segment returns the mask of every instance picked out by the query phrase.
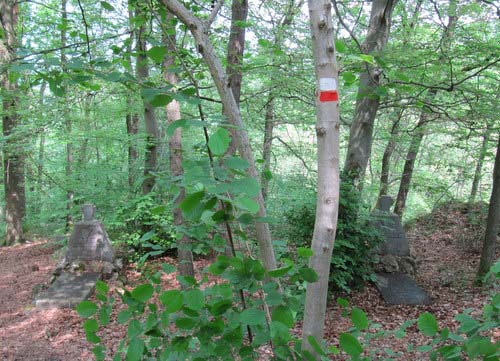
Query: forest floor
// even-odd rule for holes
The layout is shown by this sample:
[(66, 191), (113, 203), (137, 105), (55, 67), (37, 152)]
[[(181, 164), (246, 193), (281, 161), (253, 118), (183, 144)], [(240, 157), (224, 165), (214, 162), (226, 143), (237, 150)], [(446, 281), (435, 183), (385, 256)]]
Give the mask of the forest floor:
[[(417, 318), (420, 313), (427, 311), (435, 315), (441, 327), (456, 328), (455, 315), (469, 308), (474, 309), (473, 314), (479, 313), (492, 291), (476, 288), (472, 285), (480, 254), (476, 251), (483, 233), (481, 220), (470, 220), (460, 205), (450, 205), (436, 210), (432, 214), (421, 219), (407, 232), (418, 263), (417, 283), (432, 297), (432, 304), (427, 306), (387, 306), (374, 287), (369, 284), (363, 291), (353, 292), (348, 296), (351, 305), (364, 309), (372, 322), (380, 323), (385, 330), (395, 330), (408, 320)], [(38, 241), (12, 247), (0, 248), (0, 360), (28, 360), (39, 361), (93, 360), (92, 347), (85, 339), (79, 316), (72, 310), (39, 310), (34, 308), (32, 302), (32, 291), (34, 286), (48, 281), (56, 265), (59, 252), (50, 241)], [(410, 326), (402, 339), (391, 336), (371, 342), (370, 350), (381, 350), (372, 359), (386, 358), (385, 348), (402, 353), (392, 358), (402, 360), (414, 360), (427, 359), (426, 355), (407, 351), (407, 344), (422, 345), (429, 341), (418, 332), (415, 326)], [(334, 298), (329, 303), (325, 336), (330, 344), (338, 345), (338, 335), (350, 327), (350, 320), (341, 317), (341, 311)], [(106, 329), (99, 332), (110, 351), (116, 350), (119, 342), (126, 333), (126, 328), (113, 320)], [(141, 280), (141, 274), (129, 267), (125, 273), (128, 288)], [(174, 275), (164, 275), (162, 282), (165, 289), (179, 286)], [(161, 262), (175, 263), (174, 259), (166, 257), (151, 263), (150, 267), (154, 268)], [(197, 260), (196, 268), (201, 269), (207, 265), (208, 260)], [(119, 280), (111, 283), (111, 289), (119, 289), (124, 286)], [(115, 316), (124, 306), (117, 302), (114, 312)], [(494, 331), (491, 337), (500, 339), (500, 331)], [(346, 356), (339, 355), (336, 359), (343, 360)], [(300, 324), (295, 330), (300, 333)], [(267, 359), (263, 352), (262, 359)]]

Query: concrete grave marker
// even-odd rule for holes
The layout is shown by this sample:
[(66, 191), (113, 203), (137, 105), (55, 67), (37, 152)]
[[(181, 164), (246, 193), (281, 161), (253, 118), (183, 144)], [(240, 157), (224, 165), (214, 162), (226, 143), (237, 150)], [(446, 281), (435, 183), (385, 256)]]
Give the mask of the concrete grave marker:
[(114, 265), (114, 251), (102, 223), (94, 219), (95, 206), (86, 203), (82, 208), (83, 220), (76, 223), (68, 243), (66, 254), (55, 271), (51, 285), (47, 290), (41, 292), (36, 296), (35, 305), (40, 308), (74, 308), (82, 301), (90, 297), (94, 290), (97, 281), (102, 277), (108, 277), (112, 275), (114, 270), (121, 267)]
[(408, 304), (413, 305), (430, 303), (430, 297), (415, 282), (412, 278), (416, 271), (416, 263), (414, 258), (410, 254), (410, 250), (409, 243), (402, 226), (399, 216), (390, 211), (393, 201), (390, 196), (383, 196), (378, 199), (376, 210), (372, 214), (374, 226), (377, 228), (383, 237), (383, 242), (379, 247), (378, 252), (380, 257), (379, 263), (375, 265), (376, 275), (376, 285), (384, 300), (389, 304)]

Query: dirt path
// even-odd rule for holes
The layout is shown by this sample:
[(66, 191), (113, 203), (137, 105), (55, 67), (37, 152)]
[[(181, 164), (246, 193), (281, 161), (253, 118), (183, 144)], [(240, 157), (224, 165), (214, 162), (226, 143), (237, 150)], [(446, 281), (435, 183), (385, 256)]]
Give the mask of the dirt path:
[(37, 310), (32, 307), (32, 290), (34, 285), (46, 282), (55, 266), (54, 248), (49, 246), (44, 242), (33, 243), (4, 248), (0, 248), (0, 360), (42, 360), (46, 361), (71, 360), (92, 360), (84, 335), (80, 330), (80, 319), (74, 311), (68, 310)]

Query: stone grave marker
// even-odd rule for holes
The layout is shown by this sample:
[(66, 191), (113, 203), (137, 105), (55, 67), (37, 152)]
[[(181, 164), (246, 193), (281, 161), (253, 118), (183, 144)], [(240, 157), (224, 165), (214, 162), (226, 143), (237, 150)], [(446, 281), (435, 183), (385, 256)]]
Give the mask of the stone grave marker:
[(55, 271), (49, 288), (39, 293), (35, 298), (35, 306), (41, 308), (74, 308), (82, 301), (90, 297), (94, 290), (97, 281), (102, 277), (110, 276), (117, 267), (113, 264), (115, 260), (113, 248), (102, 223), (94, 219), (95, 207), (90, 204), (85, 204), (82, 208), (83, 220), (75, 224), (73, 232), (69, 240), (66, 254)]
[(373, 224), (379, 231), (383, 237), (383, 243), (378, 249), (380, 259), (378, 264), (375, 266), (376, 274), (376, 285), (379, 291), (386, 302), (393, 305), (400, 304), (418, 305), (419, 304), (428, 304), (431, 302), (430, 298), (415, 282), (412, 277), (416, 271), (416, 263), (410, 252), (409, 243), (402, 226), (399, 216), (390, 211), (393, 201), (390, 196), (383, 196), (378, 200), (376, 210), (372, 213), (373, 219)]

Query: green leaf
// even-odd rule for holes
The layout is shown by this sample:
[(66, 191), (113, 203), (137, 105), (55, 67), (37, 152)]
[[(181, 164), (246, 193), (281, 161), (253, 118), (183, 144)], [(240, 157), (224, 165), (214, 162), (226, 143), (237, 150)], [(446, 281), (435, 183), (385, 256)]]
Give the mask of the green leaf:
[(287, 326), (289, 328), (293, 327), (294, 323), (294, 318), (292, 313), (288, 306), (279, 306), (273, 309), (271, 318), (273, 322), (274, 321), (280, 322)]
[(169, 290), (161, 294), (159, 298), (161, 303), (166, 307), (165, 311), (168, 313), (172, 313), (176, 312), (182, 308), (183, 304), (183, 299), (182, 294), (180, 291), (176, 290)]
[(303, 247), (298, 247), (297, 249), (297, 253), (299, 257), (308, 258), (312, 257), (313, 256), (313, 252), (311, 248)]
[(132, 312), (128, 310), (122, 310), (124, 311), (120, 311), (117, 317), (117, 319), (118, 323), (123, 324), (127, 322), (132, 316)]
[(184, 199), (179, 205), (179, 207), (183, 212), (188, 213), (192, 211), (194, 209), (200, 204), (202, 199), (204, 198), (205, 193), (204, 191), (200, 191), (195, 193), (187, 195)]
[(234, 200), (234, 204), (238, 207), (249, 212), (253, 214), (257, 213), (259, 211), (260, 207), (258, 203), (252, 199), (247, 197), (239, 197)]
[(239, 157), (235, 157), (233, 156), (224, 160), (224, 164), (229, 168), (235, 170), (242, 171), (246, 170), (249, 166), (249, 163), (245, 160)]
[(144, 342), (143, 340), (138, 338), (134, 338), (129, 343), (126, 355), (126, 361), (138, 361), (142, 360), (142, 358), (144, 350)]
[(147, 56), (151, 58), (154, 62), (158, 64), (162, 62), (167, 51), (166, 47), (164, 46), (154, 46), (147, 51)]
[(346, 85), (350, 85), (354, 83), (356, 81), (356, 77), (353, 72), (348, 71), (346, 72), (342, 72), (341, 75), (343, 79), (344, 80)]
[(256, 179), (249, 177), (245, 178), (233, 180), (230, 185), (232, 190), (235, 194), (244, 194), (250, 197), (255, 197), (259, 194), (260, 187)]
[(85, 332), (87, 341), (89, 341), (91, 343), (97, 344), (101, 342), (101, 339), (97, 336), (95, 332)]
[(161, 268), (162, 266), (162, 271), (166, 274), (170, 274), (176, 271), (176, 267), (170, 264), (166, 263), (162, 263)]
[(98, 308), (96, 304), (90, 301), (83, 301), (77, 306), (76, 310), (80, 316), (80, 317), (84, 318), (88, 318), (94, 315), (98, 310)]
[(175, 322), (176, 326), (180, 329), (184, 329), (188, 330), (193, 328), (195, 327), (197, 322), (194, 319), (190, 318), (179, 318), (175, 320)]
[(94, 319), (89, 319), (85, 321), (83, 327), (86, 332), (97, 332), (99, 328), (99, 326), (96, 320)]
[(197, 311), (203, 308), (205, 303), (203, 292), (197, 289), (193, 289), (186, 292), (185, 291), (184, 297), (184, 301), (185, 305), (189, 308)]
[(140, 302), (146, 302), (152, 297), (154, 290), (154, 288), (149, 284), (144, 284), (136, 287), (132, 290), (131, 294), (133, 298)]
[(318, 342), (314, 336), (310, 335), (307, 338), (307, 339), (309, 343), (316, 353), (317, 353), (325, 357), (327, 356), (323, 350), (321, 346)]
[(349, 301), (347, 299), (340, 297), (336, 299), (336, 301), (338, 305), (344, 308), (349, 306)]
[(368, 319), (364, 311), (359, 308), (355, 307), (354, 307), (351, 312), (351, 320), (355, 327), (359, 330), (363, 330), (367, 328), (368, 328), (368, 323), (369, 325)]
[(455, 316), (455, 319), (460, 322), (460, 327), (458, 328), (458, 332), (460, 333), (469, 334), (474, 332), (479, 326), (479, 322), (474, 319), (468, 315), (464, 314), (459, 314)]
[(108, 11), (114, 11), (115, 9), (112, 5), (105, 1), (101, 1), (100, 4), (102, 8)]
[(419, 316), (417, 324), (418, 328), (424, 335), (432, 337), (433, 336), (439, 331), (437, 322), (435, 318), (431, 313), (425, 312)]
[(216, 132), (211, 135), (209, 139), (208, 145), (210, 149), (214, 155), (223, 155), (227, 150), (231, 141), (229, 133), (225, 128), (219, 128)]
[(348, 333), (342, 333), (339, 338), (340, 347), (349, 355), (353, 357), (357, 357), (361, 354), (363, 350), (361, 345), (357, 339), (352, 335)]
[(101, 293), (102, 294), (107, 294), (109, 290), (109, 286), (104, 282), (100, 280), (98, 280), (95, 287), (97, 292)]
[(285, 267), (269, 271), (268, 270), (268, 274), (272, 277), (281, 277), (288, 273), (292, 268), (291, 264), (290, 266)]
[(359, 57), (364, 61), (368, 63), (373, 65), (375, 64), (374, 57), (372, 55), (366, 54), (360, 54)]
[(335, 49), (340, 53), (345, 53), (346, 51), (346, 45), (340, 40), (336, 39), (335, 42)]
[(432, 346), (428, 345), (422, 345), (420, 346), (419, 346), (415, 349), (419, 352), (425, 352), (423, 353), (431, 351), (433, 348)]
[(128, 325), (127, 334), (129, 338), (133, 338), (141, 334), (142, 334), (143, 330), (142, 324), (137, 320), (133, 319)]
[(299, 272), (300, 276), (306, 281), (310, 283), (316, 282), (318, 280), (318, 276), (317, 274), (312, 268), (308, 267), (304, 267), (299, 270)]
[(264, 311), (253, 308), (251, 308), (244, 310), (240, 315), (240, 321), (242, 324), (251, 325), (260, 325), (265, 324), (266, 320)]
[(151, 230), (144, 234), (143, 234), (139, 240), (139, 242), (144, 242), (152, 239), (156, 234), (157, 233), (153, 230)]

